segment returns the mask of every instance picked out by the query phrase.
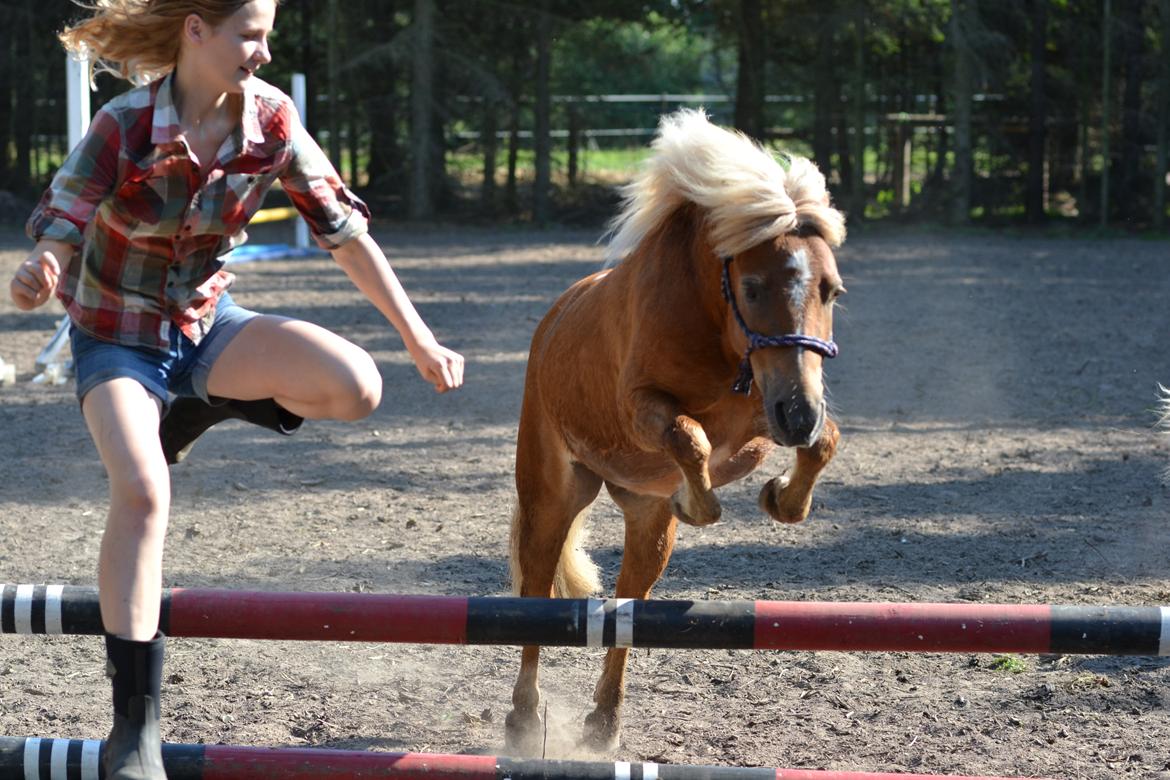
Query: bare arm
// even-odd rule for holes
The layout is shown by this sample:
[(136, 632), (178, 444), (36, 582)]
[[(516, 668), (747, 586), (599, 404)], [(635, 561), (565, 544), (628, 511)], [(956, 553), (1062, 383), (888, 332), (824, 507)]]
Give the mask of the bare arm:
[(464, 359), (461, 355), (440, 345), (415, 309), (381, 249), (369, 234), (364, 234), (344, 244), (332, 252), (333, 257), (357, 287), (390, 322), (400, 334), (420, 373), (428, 381), (441, 393), (459, 387), (463, 380)]
[(72, 255), (74, 247), (66, 242), (44, 239), (39, 241), (28, 257), (19, 267), (10, 284), (10, 296), (19, 309), (27, 311), (43, 305), (54, 291), (60, 278), (61, 263)]

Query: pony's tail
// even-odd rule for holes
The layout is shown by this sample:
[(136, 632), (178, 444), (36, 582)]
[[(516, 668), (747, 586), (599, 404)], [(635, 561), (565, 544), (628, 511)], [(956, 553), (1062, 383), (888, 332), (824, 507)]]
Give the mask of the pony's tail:
[[(553, 596), (559, 598), (583, 598), (601, 590), (599, 568), (582, 547), (587, 508), (574, 518), (559, 555), (553, 586)], [(510, 539), (510, 569), (513, 594), (520, 595), (523, 578), (523, 572), (518, 552), (519, 541), (518, 534), (520, 510), (518, 505), (513, 512)]]

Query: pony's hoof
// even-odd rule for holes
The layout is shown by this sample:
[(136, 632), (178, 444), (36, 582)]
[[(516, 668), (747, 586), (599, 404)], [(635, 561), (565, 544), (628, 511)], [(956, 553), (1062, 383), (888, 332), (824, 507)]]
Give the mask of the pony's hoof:
[(619, 747), (620, 727), (620, 719), (614, 715), (604, 714), (595, 710), (586, 716), (584, 729), (583, 744), (592, 752), (610, 752), (615, 750)]
[(543, 742), (543, 731), (541, 717), (534, 713), (523, 714), (513, 710), (505, 718), (505, 745), (508, 752), (519, 756), (537, 757), (541, 755)]
[(686, 500), (689, 496), (684, 487), (671, 496), (671, 510), (673, 515), (683, 523), (693, 526), (706, 526), (718, 522), (721, 517), (722, 507), (714, 495), (710, 493), (710, 499), (705, 505), (695, 509), (689, 505), (694, 503)]
[(758, 501), (761, 510), (778, 522), (789, 524), (794, 524), (804, 521), (810, 512), (812, 499), (811, 494), (803, 497), (795, 497), (791, 495), (790, 484), (790, 477), (786, 474), (768, 481), (762, 488), (759, 494)]

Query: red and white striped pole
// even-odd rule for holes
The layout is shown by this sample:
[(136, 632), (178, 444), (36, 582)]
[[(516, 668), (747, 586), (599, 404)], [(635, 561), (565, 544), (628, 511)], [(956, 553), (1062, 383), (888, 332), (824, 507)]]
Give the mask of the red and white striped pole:
[[(671, 765), (648, 763), (564, 761), (489, 756), (367, 752), (304, 748), (265, 748), (213, 745), (163, 744), (163, 761), (169, 780), (336, 780), (347, 778), (381, 778), (385, 780), (1008, 780), (1004, 778), (817, 770)], [(94, 740), (23, 738), (0, 738), (0, 780), (101, 780), (100, 758), (104, 743)]]
[[(172, 589), (164, 593), (161, 622), (162, 632), (178, 637), (448, 644), (850, 651), (959, 652), (1046, 654), (1170, 655), (1170, 607), (787, 602), (773, 601), (693, 601), (416, 596), (345, 593), (290, 593), (200, 589)], [(96, 588), (58, 585), (4, 585), (0, 587), (0, 633), (41, 634), (101, 634), (101, 621)]]

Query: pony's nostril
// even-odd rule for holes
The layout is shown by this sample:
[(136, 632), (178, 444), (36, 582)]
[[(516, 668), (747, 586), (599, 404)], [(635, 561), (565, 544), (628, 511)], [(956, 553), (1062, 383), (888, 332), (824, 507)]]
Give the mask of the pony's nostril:
[(788, 431), (789, 429), (788, 419), (784, 407), (784, 403), (776, 403), (774, 407), (774, 415), (777, 428), (783, 431)]
[(804, 446), (811, 442), (819, 430), (822, 417), (821, 410), (802, 403), (793, 403), (786, 406), (782, 403), (776, 403), (773, 408), (776, 427), (775, 431), (781, 434), (783, 443), (787, 446)]

